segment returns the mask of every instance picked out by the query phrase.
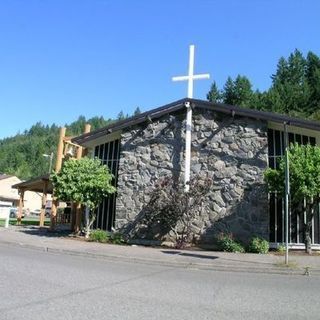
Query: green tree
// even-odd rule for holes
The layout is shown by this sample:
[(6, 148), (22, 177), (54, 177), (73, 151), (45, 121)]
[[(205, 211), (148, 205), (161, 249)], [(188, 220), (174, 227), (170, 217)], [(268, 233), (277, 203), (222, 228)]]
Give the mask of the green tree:
[(308, 82), (310, 93), (310, 95), (307, 112), (312, 116), (310, 117), (320, 120), (320, 58), (310, 51), (307, 56), (306, 63), (307, 67), (306, 68), (306, 77)]
[(124, 112), (122, 110), (118, 113), (117, 117), (117, 120), (124, 120), (126, 118)]
[[(295, 144), (290, 146), (289, 151), (289, 176), (290, 184), (291, 206), (296, 209), (301, 208), (301, 203), (306, 203), (305, 207), (300, 209), (307, 212), (307, 218), (304, 227), (305, 242), (306, 252), (311, 253), (311, 239), (310, 234), (315, 206), (319, 204), (320, 184), (320, 148), (309, 145), (304, 146), (302, 145)], [(267, 183), (269, 191), (273, 192), (277, 191), (284, 196), (285, 180), (285, 161), (284, 157), (280, 160), (279, 169), (275, 170), (270, 168), (265, 171), (265, 180)]]
[(238, 75), (234, 81), (230, 76), (225, 83), (222, 95), (223, 99), (223, 102), (227, 104), (240, 106), (245, 107), (254, 107), (254, 101), (255, 94), (252, 89), (252, 85), (247, 77)]
[[(0, 140), (0, 172), (15, 175), (22, 179), (27, 179), (42, 175), (48, 172), (49, 163), (47, 159), (43, 157), (43, 154), (51, 154), (51, 152), (55, 153), (57, 147), (59, 131), (59, 127), (54, 124), (50, 126), (38, 122), (29, 129), (12, 137)], [(67, 135), (74, 136), (82, 133), (84, 129), (85, 123), (90, 123), (93, 130), (103, 127), (115, 121), (111, 119), (105, 119), (102, 117), (94, 117), (88, 120), (84, 116), (80, 116), (77, 120), (66, 126), (67, 128)]]
[(223, 102), (222, 95), (221, 91), (219, 90), (215, 81), (214, 81), (211, 86), (210, 90), (207, 95), (207, 100), (214, 103), (219, 103)]
[(136, 107), (136, 108), (133, 114), (135, 116), (141, 114), (141, 111), (139, 107)]
[(307, 64), (305, 59), (299, 50), (295, 50), (288, 58), (288, 61), (283, 57), (279, 59), (276, 72), (272, 77), (272, 85), (269, 91), (273, 96), (278, 95), (279, 99), (272, 101), (278, 103), (272, 107), (278, 112), (293, 115), (305, 114), (308, 115), (310, 96), (310, 90), (306, 75)]
[(53, 172), (50, 177), (52, 181), (55, 195), (59, 200), (66, 201), (72, 201), (80, 204), (86, 207), (90, 210), (88, 219), (86, 219), (86, 237), (89, 237), (90, 230), (95, 218), (95, 210), (105, 197), (115, 192), (117, 190), (112, 185), (112, 181), (113, 177), (106, 165), (103, 165), (99, 159), (82, 158), (78, 160), (69, 160), (64, 163), (60, 172), (57, 173)]

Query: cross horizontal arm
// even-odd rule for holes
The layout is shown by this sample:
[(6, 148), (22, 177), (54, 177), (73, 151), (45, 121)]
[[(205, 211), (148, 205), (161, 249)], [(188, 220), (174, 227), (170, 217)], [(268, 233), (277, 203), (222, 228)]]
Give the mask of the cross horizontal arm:
[(208, 74), (198, 74), (200, 75), (195, 75), (191, 78), (193, 78), (193, 80), (204, 79), (209, 79), (210, 77), (210, 75)]
[(189, 76), (174, 76), (176, 77), (172, 77), (172, 81), (184, 81), (189, 80)]
[(210, 77), (210, 75), (208, 74), (201, 74), (197, 75), (194, 75), (190, 77), (191, 76), (178, 76), (172, 77), (172, 81), (185, 81), (190, 79), (191, 78), (193, 80), (205, 79), (209, 79)]

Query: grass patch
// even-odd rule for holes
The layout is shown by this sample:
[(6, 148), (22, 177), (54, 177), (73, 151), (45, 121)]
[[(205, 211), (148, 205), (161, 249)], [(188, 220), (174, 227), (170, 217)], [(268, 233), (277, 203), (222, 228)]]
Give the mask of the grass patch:
[[(24, 226), (38, 226), (39, 224), (39, 218), (24, 218), (23, 220), (22, 218), (21, 225)], [(15, 218), (10, 218), (9, 223), (11, 225), (17, 225), (17, 219)], [(4, 227), (5, 225), (5, 221), (4, 219), (0, 219), (0, 227)], [(50, 226), (50, 219), (45, 219), (44, 224), (46, 226)]]

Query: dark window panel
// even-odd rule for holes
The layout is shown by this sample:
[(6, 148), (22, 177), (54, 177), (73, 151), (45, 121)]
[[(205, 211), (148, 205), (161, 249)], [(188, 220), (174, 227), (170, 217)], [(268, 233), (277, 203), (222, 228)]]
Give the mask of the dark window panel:
[(303, 134), (302, 139), (302, 143), (303, 145), (307, 145), (309, 142), (309, 137), (308, 136), (304, 136)]
[(270, 220), (270, 234), (269, 241), (271, 242), (275, 242), (275, 194), (273, 193), (270, 194), (269, 208), (270, 216), (269, 214)]
[(310, 137), (310, 144), (313, 146), (317, 145), (316, 144), (316, 139), (314, 137)]
[(274, 141), (273, 136), (274, 130), (270, 129), (268, 129), (268, 152), (269, 156), (275, 155), (274, 154)]
[(294, 134), (293, 133), (289, 133), (288, 135), (289, 139), (289, 146), (290, 144), (295, 142), (294, 139)]
[(281, 148), (280, 135), (280, 131), (276, 130), (275, 131), (275, 155), (281, 155)]
[(98, 157), (99, 147), (100, 146), (96, 146), (95, 148), (94, 157)]
[(295, 137), (295, 142), (297, 142), (300, 146), (302, 143), (302, 138), (300, 134), (296, 134)]

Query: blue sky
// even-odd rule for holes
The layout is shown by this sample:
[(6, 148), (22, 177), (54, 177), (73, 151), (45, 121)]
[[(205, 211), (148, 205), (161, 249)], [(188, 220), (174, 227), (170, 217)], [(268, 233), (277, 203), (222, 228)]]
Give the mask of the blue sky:
[(187, 74), (188, 46), (195, 43), (195, 71), (199, 73), (210, 72), (211, 80), (198, 81), (195, 86), (195, 98), (204, 99), (214, 79), (221, 88), (229, 75), (233, 77), (240, 74), (248, 76), (255, 88), (266, 89), (270, 84), (270, 76), (275, 70), (279, 56), (288, 56), (296, 47), (306, 54), (310, 50), (320, 55), (320, 18), (320, 1), (268, 0), (217, 1), (213, 0), (126, 0), (45, 0), (1, 0), (0, 5), (0, 107), (2, 118), (0, 129), (0, 138), (11, 136), (39, 121), (45, 124), (55, 123), (61, 125), (76, 120), (79, 115), (114, 117), (122, 110), (130, 114), (138, 106), (144, 111), (185, 97), (187, 92), (186, 83), (171, 83), (171, 76)]

